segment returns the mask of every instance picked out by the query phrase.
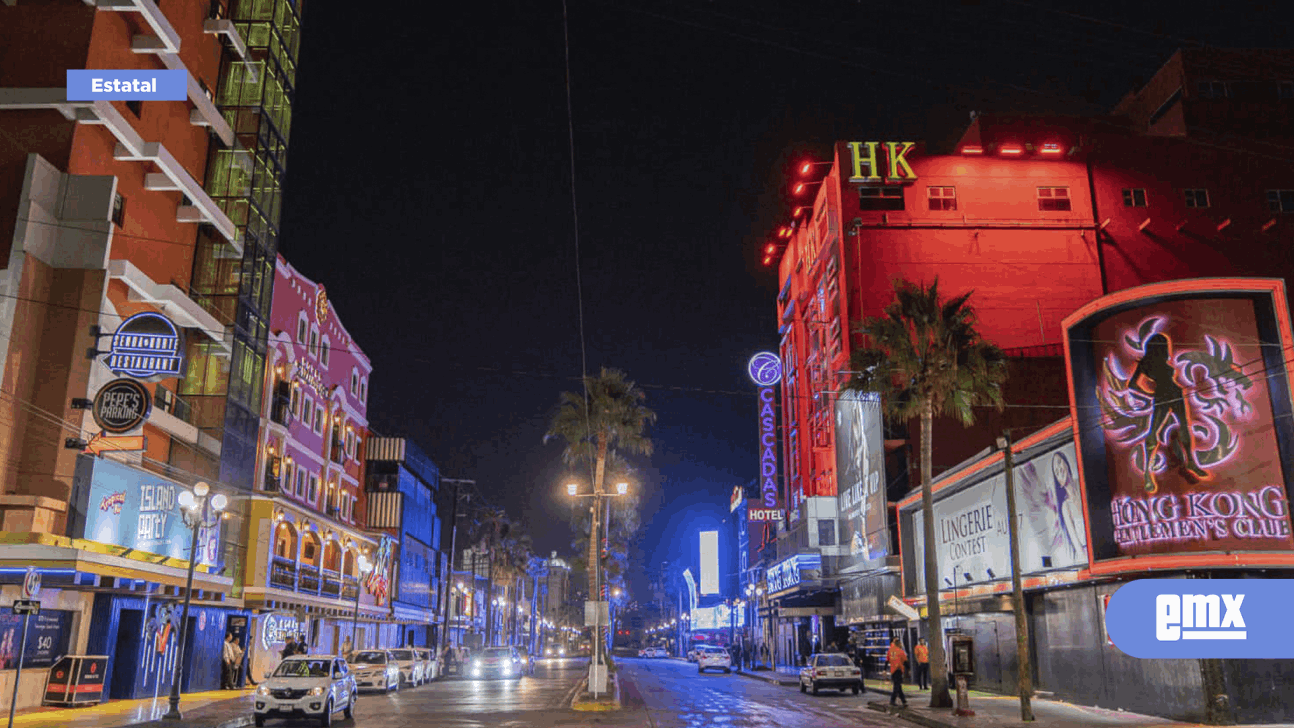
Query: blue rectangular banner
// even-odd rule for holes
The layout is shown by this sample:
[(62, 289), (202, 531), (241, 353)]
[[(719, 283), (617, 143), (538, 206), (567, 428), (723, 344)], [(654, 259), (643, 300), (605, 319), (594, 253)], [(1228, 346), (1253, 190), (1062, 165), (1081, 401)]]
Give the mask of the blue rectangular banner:
[(24, 616), (6, 613), (0, 614), (0, 670), (11, 670), (16, 667), (19, 651), (23, 651), (23, 667), (28, 668), (49, 667), (60, 657), (68, 652), (72, 612), (64, 610), (42, 610), (40, 613), (30, 616), (27, 631), (27, 640), (24, 651), (22, 640)]
[(155, 100), (180, 101), (187, 99), (188, 73), (184, 70), (90, 69), (69, 69), (66, 73), (68, 101), (125, 100), (130, 101)]

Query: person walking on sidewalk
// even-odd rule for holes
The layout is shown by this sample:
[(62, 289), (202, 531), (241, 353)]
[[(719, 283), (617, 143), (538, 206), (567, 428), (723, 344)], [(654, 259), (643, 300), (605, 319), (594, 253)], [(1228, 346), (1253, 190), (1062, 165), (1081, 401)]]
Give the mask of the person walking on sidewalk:
[(915, 666), (915, 674), (918, 686), (920, 690), (925, 690), (929, 689), (929, 679), (930, 681), (928, 647), (925, 639), (923, 637), (914, 648), (913, 654)]
[(890, 700), (892, 706), (896, 704), (895, 700), (900, 698), (905, 708), (908, 703), (902, 687), (908, 655), (902, 648), (899, 637), (894, 637), (887, 654), (887, 660), (890, 671), (893, 688)]

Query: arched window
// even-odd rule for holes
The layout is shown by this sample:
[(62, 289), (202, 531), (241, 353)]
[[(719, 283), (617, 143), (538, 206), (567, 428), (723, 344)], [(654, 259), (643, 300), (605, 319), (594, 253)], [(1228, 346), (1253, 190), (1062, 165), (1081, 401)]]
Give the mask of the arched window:
[(325, 334), (323, 337), (319, 355), (320, 362), (322, 367), (327, 368), (329, 363), (330, 353), (330, 338)]
[(288, 521), (281, 521), (276, 529), (275, 536), (275, 548), (274, 552), (275, 556), (292, 561), (296, 561), (297, 541), (297, 535), (293, 526)]
[(318, 356), (319, 330), (317, 326), (313, 325), (312, 324), (310, 333), (309, 350), (310, 355), (317, 358)]
[(301, 563), (308, 564), (318, 567), (322, 559), (322, 544), (317, 534), (308, 530), (304, 535), (302, 542)]
[(354, 576), (356, 571), (355, 549), (347, 547), (344, 551), (342, 563), (342, 573), (349, 576)]
[(339, 545), (335, 539), (329, 539), (324, 546), (324, 555), (323, 568), (334, 572), (339, 571), (341, 564), (341, 550)]
[(300, 345), (305, 345), (308, 341), (308, 318), (305, 312), (301, 310), (298, 317), (298, 323), (296, 339), (296, 343)]

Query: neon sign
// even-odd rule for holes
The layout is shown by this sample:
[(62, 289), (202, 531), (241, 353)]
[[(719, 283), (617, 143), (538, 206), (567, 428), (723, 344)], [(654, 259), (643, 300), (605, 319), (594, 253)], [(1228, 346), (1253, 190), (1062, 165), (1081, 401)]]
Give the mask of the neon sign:
[(1161, 542), (1206, 541), (1231, 538), (1246, 539), (1290, 538), (1289, 503), (1282, 489), (1272, 484), (1254, 492), (1231, 491), (1152, 495), (1141, 498), (1124, 497), (1115, 499), (1112, 504), (1115, 541), (1122, 547)]
[(753, 356), (748, 363), (748, 373), (750, 377), (759, 387), (771, 387), (780, 381), (782, 374), (782, 366), (780, 358), (771, 352), (761, 352)]
[(327, 398), (329, 393), (325, 386), (321, 373), (308, 360), (302, 359), (298, 361), (298, 372), (302, 379), (322, 398)]
[(807, 573), (821, 568), (821, 554), (799, 554), (776, 564), (767, 571), (766, 584), (770, 594), (793, 588), (799, 585), (804, 579), (813, 578), (813, 574)]
[(301, 632), (301, 625), (294, 616), (279, 614), (266, 614), (263, 619), (261, 638), (261, 644), (268, 651), (272, 645), (285, 643), (287, 636), (295, 636)]
[(749, 512), (750, 521), (781, 521), (782, 517), (778, 495), (778, 477), (776, 448), (777, 444), (776, 429), (776, 415), (774, 407), (775, 391), (770, 385), (759, 390), (760, 410), (760, 448), (761, 452), (760, 467), (760, 508), (752, 508)]
[(902, 180), (916, 180), (917, 176), (909, 165), (905, 156), (917, 146), (914, 142), (870, 142), (848, 142), (852, 163), (852, 173), (849, 181), (854, 183), (863, 182), (877, 182), (883, 179), (879, 173), (878, 160), (878, 147), (884, 146), (887, 165), (885, 181)]
[(162, 315), (150, 312), (143, 312), (126, 319), (113, 334), (111, 348), (105, 363), (111, 372), (141, 379), (163, 379), (181, 376), (181, 337), (173, 323)]
[(377, 604), (382, 605), (387, 597), (389, 589), (389, 575), (393, 553), (393, 540), (384, 536), (379, 549), (375, 557), (373, 569), (365, 579), (364, 583), (366, 588), (375, 598)]

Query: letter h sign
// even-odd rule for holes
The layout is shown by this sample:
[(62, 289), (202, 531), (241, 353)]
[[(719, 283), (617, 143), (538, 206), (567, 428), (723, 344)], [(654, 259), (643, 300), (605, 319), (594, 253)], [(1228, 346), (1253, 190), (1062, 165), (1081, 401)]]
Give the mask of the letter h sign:
[(914, 142), (848, 142), (852, 160), (852, 173), (849, 182), (878, 182), (883, 179), (879, 172), (878, 163), (879, 159), (878, 148), (883, 145), (885, 149), (886, 173), (884, 181), (915, 180), (917, 176), (909, 165), (906, 156), (916, 146)]

